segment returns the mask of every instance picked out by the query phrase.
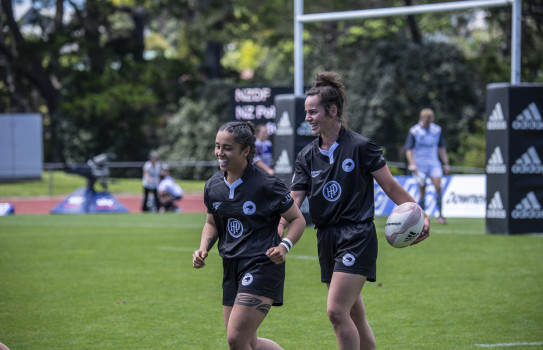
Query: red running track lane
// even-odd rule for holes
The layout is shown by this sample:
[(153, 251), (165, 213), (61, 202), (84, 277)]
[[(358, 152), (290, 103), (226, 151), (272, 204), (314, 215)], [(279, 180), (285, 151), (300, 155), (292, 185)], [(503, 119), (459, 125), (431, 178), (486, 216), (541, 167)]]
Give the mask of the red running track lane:
[[(46, 197), (28, 198), (0, 197), (0, 203), (9, 203), (13, 204), (16, 215), (25, 214), (49, 214), (52, 209), (68, 196), (64, 196), (62, 197)], [(176, 202), (182, 209), (182, 213), (203, 213), (207, 210), (203, 202), (203, 194), (186, 194), (181, 201)], [(129, 211), (131, 213), (141, 213), (142, 197), (131, 195), (114, 195), (116, 199), (120, 201)]]

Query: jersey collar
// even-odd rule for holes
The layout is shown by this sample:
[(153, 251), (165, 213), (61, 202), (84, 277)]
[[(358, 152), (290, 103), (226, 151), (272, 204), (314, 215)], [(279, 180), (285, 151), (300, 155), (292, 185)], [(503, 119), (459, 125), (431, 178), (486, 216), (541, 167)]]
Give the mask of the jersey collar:
[(247, 177), (248, 175), (254, 168), (252, 164), (248, 164), (246, 168), (242, 177), (235, 181), (235, 182), (231, 184), (230, 185), (226, 179), (226, 174), (223, 174), (223, 179), (225, 184), (226, 184), (230, 191), (229, 192), (229, 199), (233, 199), (234, 197), (235, 189), (240, 185), (243, 183), (243, 179)]
[[(329, 163), (332, 164), (334, 163), (334, 156), (333, 154), (335, 150), (339, 145), (338, 141), (340, 141), (345, 131), (344, 127), (342, 125), (337, 139), (334, 143), (330, 148), (329, 150), (324, 150), (319, 147), (319, 152), (323, 155), (329, 158)], [(320, 146), (320, 141), (319, 144)]]

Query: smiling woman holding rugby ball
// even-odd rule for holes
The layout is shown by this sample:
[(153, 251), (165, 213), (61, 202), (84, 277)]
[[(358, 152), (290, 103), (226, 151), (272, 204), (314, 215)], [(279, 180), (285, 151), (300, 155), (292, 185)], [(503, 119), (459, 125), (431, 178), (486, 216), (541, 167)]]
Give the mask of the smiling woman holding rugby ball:
[[(313, 86), (306, 94), (305, 106), (306, 118), (316, 139), (298, 153), (291, 188), (291, 196), (300, 207), (307, 195), (311, 218), (317, 229), (318, 253), (321, 270), (321, 280), (328, 288), (327, 311), (338, 341), (339, 349), (376, 349), (375, 338), (365, 316), (365, 310), (361, 294), (365, 281), (376, 281), (377, 240), (374, 222), (374, 179), (396, 204), (416, 201), (398, 183), (392, 176), (383, 157), (381, 148), (371, 140), (347, 129), (344, 108), (347, 101), (340, 75), (333, 72), (322, 72), (317, 74)], [(429, 217), (424, 213), (424, 227), (421, 234), (413, 244), (417, 243), (429, 236)]]

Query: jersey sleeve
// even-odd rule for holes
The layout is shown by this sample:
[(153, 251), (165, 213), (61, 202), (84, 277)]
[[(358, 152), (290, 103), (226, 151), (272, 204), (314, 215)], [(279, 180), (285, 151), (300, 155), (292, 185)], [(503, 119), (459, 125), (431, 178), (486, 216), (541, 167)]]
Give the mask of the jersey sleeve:
[(443, 134), (441, 131), (438, 143), (438, 146), (439, 148), (446, 147), (445, 138), (444, 140)]
[(270, 204), (270, 211), (268, 214), (270, 215), (275, 212), (275, 213), (280, 214), (285, 213), (294, 204), (294, 200), (290, 195), (289, 191), (285, 185), (278, 179), (275, 179), (272, 186), (271, 191), (272, 192), (270, 198), (273, 198)]
[(292, 179), (291, 190), (294, 191), (308, 191), (311, 178), (310, 177), (310, 172), (309, 167), (301, 151), (297, 156), (295, 163), (295, 167), (294, 174)]
[(212, 207), (209, 196), (209, 190), (208, 185), (209, 187), (209, 181), (205, 184), (204, 193), (204, 203), (207, 209), (207, 213), (210, 214), (212, 214)]
[(255, 150), (255, 154), (253, 160), (253, 164), (254, 164), (258, 161), (263, 161), (263, 147), (261, 146), (256, 146)]
[(404, 150), (409, 150), (414, 148), (415, 146), (415, 138), (413, 134), (410, 129), (404, 146)]
[(376, 171), (382, 168), (386, 165), (386, 161), (382, 155), (382, 149), (376, 143), (369, 139), (365, 147), (366, 151), (365, 157), (366, 159), (366, 165), (371, 173), (372, 172)]

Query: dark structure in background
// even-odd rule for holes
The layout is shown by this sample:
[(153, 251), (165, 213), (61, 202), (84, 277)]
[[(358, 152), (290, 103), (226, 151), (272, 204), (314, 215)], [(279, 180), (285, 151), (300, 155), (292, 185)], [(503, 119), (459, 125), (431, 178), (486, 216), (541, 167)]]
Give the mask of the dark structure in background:
[[(275, 97), (276, 115), (276, 131), (273, 137), (273, 155), (275, 176), (279, 178), (289, 189), (291, 184), (296, 156), (306, 145), (314, 140), (316, 136), (312, 134), (309, 124), (305, 122), (305, 97), (301, 97), (292, 95), (278, 95)], [(306, 220), (307, 225), (313, 224), (309, 214), (309, 207), (306, 199), (300, 208)]]
[(514, 85), (502, 83), (487, 85), (486, 112), (487, 117), (486, 128), (486, 173), (487, 177), (486, 188), (487, 205), (486, 218), (486, 228), (488, 233), (499, 233), (506, 234), (543, 232), (543, 118), (543, 84), (525, 84)]

